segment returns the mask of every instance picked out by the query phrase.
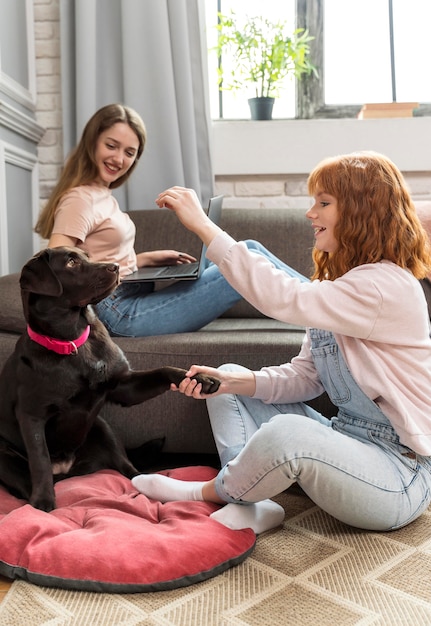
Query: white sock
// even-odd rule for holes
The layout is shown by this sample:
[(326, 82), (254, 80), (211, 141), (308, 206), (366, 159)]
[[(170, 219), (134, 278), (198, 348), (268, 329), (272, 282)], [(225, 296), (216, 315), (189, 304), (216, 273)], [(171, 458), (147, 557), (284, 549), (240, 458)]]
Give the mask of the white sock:
[[(281, 525), (285, 516), (284, 508), (270, 499), (250, 504), (241, 504), (231, 503), (227, 504), (210, 515), (211, 518), (234, 530), (250, 528), (257, 534), (261, 533)], [(136, 489), (148, 497), (162, 502), (175, 501), (203, 501), (202, 490), (205, 482), (183, 481), (175, 479), (159, 474), (142, 474), (133, 478), (131, 482)]]
[(201, 481), (200, 482), (186, 481), (175, 479), (159, 474), (143, 474), (134, 477), (131, 482), (136, 489), (148, 497), (159, 501), (163, 503), (171, 501), (203, 501), (202, 492), (202, 488), (205, 482)]
[(272, 500), (266, 500), (255, 503), (246, 505), (233, 503), (228, 504), (210, 515), (211, 518), (228, 527), (234, 530), (238, 530), (246, 528), (250, 528), (257, 534), (261, 533), (281, 525), (285, 516), (285, 512), (283, 508)]

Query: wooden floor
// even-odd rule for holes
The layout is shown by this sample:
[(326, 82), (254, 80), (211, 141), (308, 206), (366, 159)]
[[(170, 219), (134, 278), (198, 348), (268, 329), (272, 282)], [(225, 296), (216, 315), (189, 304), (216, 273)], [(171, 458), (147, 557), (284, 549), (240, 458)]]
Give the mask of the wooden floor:
[(12, 581), (2, 576), (0, 576), (0, 602), (3, 600), (7, 593), (12, 583)]

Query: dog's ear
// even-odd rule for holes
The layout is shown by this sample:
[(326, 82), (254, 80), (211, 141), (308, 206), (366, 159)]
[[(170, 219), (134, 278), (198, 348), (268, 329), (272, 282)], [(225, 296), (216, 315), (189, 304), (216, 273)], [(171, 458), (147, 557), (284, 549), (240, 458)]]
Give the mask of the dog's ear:
[(49, 250), (45, 249), (30, 259), (23, 268), (20, 277), (20, 285), (22, 290), (43, 295), (59, 297), (63, 292), (63, 288), (61, 283), (53, 271), (49, 263), (50, 257)]

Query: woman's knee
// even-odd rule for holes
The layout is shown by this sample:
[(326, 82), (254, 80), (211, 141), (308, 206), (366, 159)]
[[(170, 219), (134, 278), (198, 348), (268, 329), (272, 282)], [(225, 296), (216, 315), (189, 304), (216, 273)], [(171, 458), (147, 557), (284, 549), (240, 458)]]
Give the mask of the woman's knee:
[(254, 440), (253, 444), (259, 452), (263, 458), (276, 459), (280, 462), (285, 460), (287, 451), (292, 448), (290, 444), (291, 430), (289, 424), (289, 415), (275, 415), (266, 422), (262, 424), (254, 436)]
[(234, 363), (226, 363), (221, 365), (217, 368), (217, 369), (221, 371), (231, 372), (236, 371), (250, 371), (245, 367), (241, 365)]
[[(237, 397), (233, 394), (221, 394), (214, 397), (207, 397), (206, 402), (211, 422), (213, 418), (213, 414), (217, 413), (220, 409), (220, 407), (229, 407), (236, 408), (237, 402)], [(230, 372), (247, 371), (247, 368), (237, 364), (233, 363), (227, 363), (219, 366), (217, 370), (225, 372)], [(224, 412), (227, 409), (223, 409)]]
[(315, 450), (316, 454), (323, 443), (319, 434), (328, 428), (320, 424), (304, 415), (293, 413), (281, 413), (270, 418), (268, 422), (264, 423), (259, 430), (259, 444), (269, 452), (271, 450), (272, 457), (280, 461), (297, 459), (301, 458), (304, 453), (307, 456)]
[(268, 251), (259, 241), (251, 239), (246, 239), (244, 241), (246, 245), (249, 250), (256, 250), (262, 253), (267, 253)]

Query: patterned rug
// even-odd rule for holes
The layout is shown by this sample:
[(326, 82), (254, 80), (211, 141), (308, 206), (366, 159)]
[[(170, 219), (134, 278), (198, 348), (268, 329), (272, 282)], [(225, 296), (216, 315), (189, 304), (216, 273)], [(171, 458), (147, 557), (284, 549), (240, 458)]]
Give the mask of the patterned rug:
[(241, 564), (205, 582), (172, 591), (124, 595), (99, 594), (39, 587), (17, 580), (0, 606), (0, 626), (259, 626), (365, 626), (372, 625), (429, 626), (431, 622), (431, 510), (406, 528), (389, 533), (362, 532), (339, 523), (316, 507), (298, 488), (294, 487), (275, 499), (286, 508), (287, 517), (283, 527), (259, 537), (255, 551)]

